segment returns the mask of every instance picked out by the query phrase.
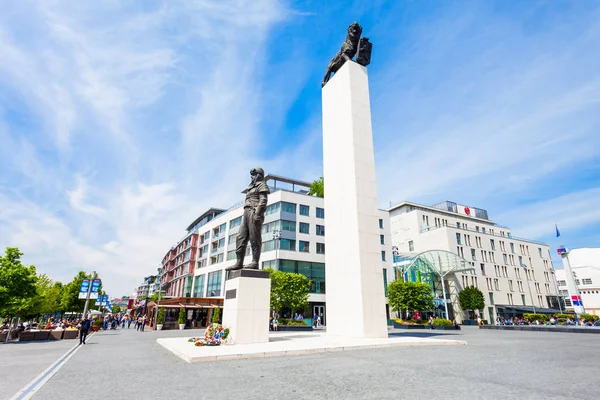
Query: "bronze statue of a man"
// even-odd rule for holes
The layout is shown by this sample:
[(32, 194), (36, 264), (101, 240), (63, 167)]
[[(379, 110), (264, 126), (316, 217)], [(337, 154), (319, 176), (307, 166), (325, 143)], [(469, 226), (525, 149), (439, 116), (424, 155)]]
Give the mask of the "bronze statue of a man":
[(232, 266), (227, 268), (227, 270), (238, 270), (244, 268), (243, 262), (245, 257), (248, 241), (250, 241), (252, 252), (252, 262), (244, 267), (248, 269), (258, 269), (261, 251), (262, 241), (262, 226), (267, 203), (267, 197), (270, 191), (264, 179), (264, 172), (262, 168), (253, 168), (250, 172), (252, 180), (247, 189), (242, 192), (246, 194), (242, 222), (237, 236), (236, 245), (236, 252), (237, 262)]

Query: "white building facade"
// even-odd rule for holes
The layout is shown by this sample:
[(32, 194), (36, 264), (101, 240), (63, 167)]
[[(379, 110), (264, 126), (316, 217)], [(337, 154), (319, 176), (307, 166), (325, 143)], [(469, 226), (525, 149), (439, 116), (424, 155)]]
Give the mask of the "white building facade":
[[(583, 248), (579, 249), (574, 249), (569, 251), (569, 260), (573, 274), (574, 280), (579, 292), (586, 313), (600, 315), (600, 248)], [(566, 281), (565, 270), (561, 269), (556, 269), (556, 277), (558, 282), (559, 294), (563, 300), (566, 307), (567, 311), (574, 312), (570, 297), (576, 293), (569, 293)]]
[[(448, 302), (452, 304), (448, 312), (450, 317), (462, 321), (465, 315), (458, 305), (458, 292), (468, 286), (476, 286), (484, 293), (485, 303), (482, 318), (490, 322), (495, 321), (498, 316), (508, 317), (528, 312), (551, 312), (559, 309), (557, 282), (548, 246), (543, 243), (521, 238), (514, 237), (509, 228), (496, 224), (489, 220), (486, 210), (461, 205), (447, 201), (433, 206), (426, 206), (408, 202), (403, 202), (389, 209), (392, 243), (405, 260), (426, 251), (437, 250), (452, 252), (470, 263), (472, 270), (454, 273), (446, 279), (445, 289)], [(397, 266), (397, 271), (403, 266)]]
[[(270, 268), (303, 274), (311, 281), (308, 312), (320, 315), (324, 326), (326, 322), (325, 239), (326, 233), (324, 199), (308, 195), (309, 183), (270, 175), (265, 178), (271, 190), (268, 200), (262, 231), (261, 269)], [(198, 234), (196, 265), (193, 271), (183, 271), (183, 275), (189, 275), (193, 280), (191, 288), (191, 298), (224, 298), (225, 269), (236, 262), (235, 250), (237, 234), (242, 221), (243, 202), (237, 205), (220, 213), (210, 220), (191, 229), (187, 235)], [(388, 213), (384, 210), (380, 210), (379, 222), (381, 254), (381, 264), (384, 274), (382, 285), (386, 286), (393, 276), (392, 265), (392, 249)], [(250, 262), (250, 243), (246, 255), (245, 264)], [(313, 315), (304, 315), (307, 319)]]

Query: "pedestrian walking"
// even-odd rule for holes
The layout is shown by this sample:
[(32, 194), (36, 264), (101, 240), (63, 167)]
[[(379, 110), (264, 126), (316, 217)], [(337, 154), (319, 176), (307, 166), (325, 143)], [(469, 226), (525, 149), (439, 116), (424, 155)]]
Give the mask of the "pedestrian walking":
[(82, 344), (86, 344), (86, 342), (85, 341), (91, 326), (91, 322), (86, 315), (84, 319), (81, 323), (79, 331), (80, 341), (80, 345)]

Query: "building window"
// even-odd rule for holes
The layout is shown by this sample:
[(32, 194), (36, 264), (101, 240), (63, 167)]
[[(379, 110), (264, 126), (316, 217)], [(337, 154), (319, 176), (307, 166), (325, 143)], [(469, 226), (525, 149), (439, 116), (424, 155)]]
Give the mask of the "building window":
[(309, 234), (310, 233), (309, 230), (310, 225), (311, 224), (307, 223), (300, 222), (299, 225), (299, 233)]
[(279, 269), (283, 272), (288, 272), (299, 273), (305, 276), (309, 279), (311, 285), (309, 291), (311, 293), (325, 293), (325, 267), (324, 263), (308, 262), (282, 259), (279, 262)]
[(319, 254), (325, 254), (325, 244), (323, 243), (316, 243), (316, 253)]
[(480, 266), (481, 272), (484, 277), (486, 274), (485, 268), (485, 264), (483, 263), (481, 263)]
[(322, 208), (317, 207), (316, 210), (316, 217), (319, 218), (324, 218), (324, 209)]
[(228, 240), (228, 244), (231, 244), (236, 243), (237, 235), (238, 234), (231, 234), (233, 235), (229, 235)]
[(592, 285), (592, 279), (590, 278), (583, 278), (582, 280), (582, 284), (585, 285)]
[(296, 214), (296, 204), (294, 203), (282, 202), (281, 204), (281, 208), (282, 212), (286, 212)]
[(522, 256), (518, 256), (519, 263), (520, 267), (523, 267)]
[(230, 260), (236, 260), (237, 258), (235, 249), (227, 252), (227, 257), (225, 258), (229, 261)]
[(477, 260), (476, 257), (476, 251), (475, 249), (471, 249), (471, 254), (472, 260), (475, 260), (473, 261)]
[(325, 234), (325, 227), (321, 225), (316, 225), (316, 235), (320, 236), (324, 236)]
[(503, 256), (504, 262), (507, 266), (508, 264), (508, 258), (507, 254), (503, 253)]
[(458, 245), (462, 245), (461, 240), (461, 235), (460, 233), (456, 233), (456, 240)]
[(510, 247), (511, 253), (515, 254), (513, 253), (515, 253), (514, 247), (514, 244), (512, 243), (510, 243)]
[(296, 251), (296, 242), (295, 240), (285, 239), (280, 239), (280, 248), (281, 250)]
[(281, 208), (281, 203), (278, 202), (267, 206), (265, 210), (265, 215), (270, 215), (279, 212)]
[(309, 248), (310, 242), (306, 241), (299, 241), (299, 251), (302, 252), (309, 252)]
[(194, 286), (193, 297), (203, 297), (202, 295), (204, 292), (204, 281), (205, 275), (198, 275), (200, 276), (196, 276), (194, 282)]
[(490, 305), (494, 305), (494, 301), (493, 294), (492, 292), (487, 293), (489, 294), (489, 297)]
[(383, 271), (383, 277), (384, 289), (384, 293), (387, 298), (388, 295), (388, 290), (387, 285), (388, 287), (387, 280), (387, 269), (384, 268)]
[(521, 295), (522, 303), (525, 307), (526, 304), (526, 300), (525, 295)]
[(513, 281), (511, 280), (508, 281), (509, 285), (509, 289), (512, 293), (514, 291), (513, 286)]
[(380, 235), (380, 244), (383, 245), (385, 244), (385, 239), (384, 235)]
[(207, 287), (206, 297), (217, 297), (221, 295), (222, 270), (212, 272), (208, 274)]
[(409, 251), (412, 252), (414, 251), (414, 243), (412, 240), (408, 242), (409, 246)]
[(295, 221), (281, 220), (281, 225), (280, 223), (281, 229), (281, 230), (286, 231), (295, 232), (296, 230), (296, 223)]
[(305, 205), (300, 205), (299, 211), (300, 215), (309, 216), (309, 206)]
[(564, 299), (565, 304), (567, 307), (571, 307), (572, 306), (571, 299), (567, 298)]
[(558, 286), (566, 286), (566, 281), (562, 280), (558, 280), (560, 281), (557, 281)]
[(499, 285), (499, 281), (498, 279), (494, 279), (494, 287), (496, 291), (499, 291), (500, 290)]
[(543, 257), (542, 253), (542, 249), (540, 248), (538, 248), (539, 256), (541, 259)]
[(383, 219), (379, 219), (379, 228), (382, 229), (383, 229)]
[(268, 260), (270, 261), (266, 261), (262, 262), (262, 268), (263, 270), (269, 268), (277, 269), (277, 260)]
[(271, 240), (262, 243), (262, 252), (266, 252), (270, 251), (275, 250), (275, 240)]
[(484, 227), (482, 227), (482, 233), (486, 234), (484, 233), (486, 233), (486, 228)]
[(385, 251), (381, 251), (381, 257), (382, 261), (386, 261), (386, 253)]

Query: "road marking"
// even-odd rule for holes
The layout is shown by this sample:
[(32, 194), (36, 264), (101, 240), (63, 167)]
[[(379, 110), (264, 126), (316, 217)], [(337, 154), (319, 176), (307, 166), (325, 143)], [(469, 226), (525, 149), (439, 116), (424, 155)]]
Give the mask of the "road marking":
[[(84, 345), (80, 345), (77, 343), (62, 356), (28, 384), (11, 398), (10, 400), (24, 400), (31, 399), (36, 392), (40, 390), (43, 386), (61, 367), (65, 365), (68, 360)], [(92, 337), (96, 333), (94, 332), (86, 337), (86, 340)]]

